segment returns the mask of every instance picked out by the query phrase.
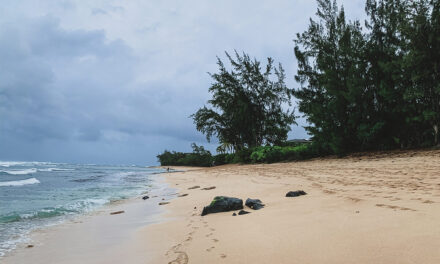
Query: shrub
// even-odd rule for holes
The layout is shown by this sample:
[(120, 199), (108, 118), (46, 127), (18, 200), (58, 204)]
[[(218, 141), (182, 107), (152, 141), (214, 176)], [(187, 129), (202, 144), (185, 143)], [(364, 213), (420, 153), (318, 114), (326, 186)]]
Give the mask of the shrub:
[(227, 154), (220, 154), (213, 156), (213, 164), (216, 166), (220, 165), (229, 164), (233, 163), (234, 157), (235, 159), (235, 154), (229, 154), (225, 153)]
[(197, 146), (194, 142), (192, 145), (193, 151), (192, 153), (172, 152), (166, 150), (161, 154), (157, 155), (157, 157), (162, 166), (194, 166), (207, 167), (212, 165), (213, 157), (209, 151), (205, 150), (203, 146)]
[(234, 156), (232, 163), (251, 163), (251, 155), (253, 151), (253, 149), (243, 149), (241, 150), (236, 152)]
[(302, 160), (310, 158), (319, 156), (317, 151), (313, 148), (312, 144), (301, 144), (303, 145), (291, 146), (286, 146), (282, 147), (278, 146), (264, 146), (255, 148), (250, 157), (251, 161), (254, 163), (272, 163), (281, 161), (285, 161)]

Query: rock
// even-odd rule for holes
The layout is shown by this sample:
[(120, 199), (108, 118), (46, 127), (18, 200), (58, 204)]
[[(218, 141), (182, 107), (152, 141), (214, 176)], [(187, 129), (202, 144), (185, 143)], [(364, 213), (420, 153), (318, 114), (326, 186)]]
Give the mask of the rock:
[(200, 190), (211, 190), (217, 188), (214, 186), (210, 187), (207, 187)]
[(142, 199), (145, 200), (149, 199), (151, 197), (147, 196), (143, 196)]
[(26, 246), (28, 247), (26, 248), (33, 248), (35, 246), (31, 244), (30, 244)]
[(110, 215), (113, 215), (125, 213), (125, 211), (114, 211), (116, 212), (111, 212)]
[(308, 194), (302, 190), (297, 190), (299, 191), (291, 191), (286, 194), (286, 197), (296, 197)]
[(235, 212), (231, 215), (233, 216), (237, 216), (237, 214)]
[(169, 202), (160, 202), (159, 205), (164, 205), (169, 204)]
[(197, 209), (197, 207), (194, 207), (194, 209)]
[(261, 200), (257, 199), (252, 199), (248, 198), (245, 203), (245, 205), (252, 209), (257, 210), (258, 210), (264, 207), (265, 206), (262, 202)]
[(189, 195), (187, 194), (182, 194), (178, 195), (178, 197), (184, 197)]
[(231, 211), (243, 209), (243, 202), (241, 199), (222, 196), (218, 196), (213, 199), (213, 200), (209, 206), (204, 207), (201, 215), (203, 216), (211, 213), (215, 213)]
[(195, 186), (188, 188), (188, 190), (190, 190), (200, 188), (200, 186)]
[(240, 210), (238, 214), (239, 215), (249, 214), (251, 212), (243, 211), (245, 210)]

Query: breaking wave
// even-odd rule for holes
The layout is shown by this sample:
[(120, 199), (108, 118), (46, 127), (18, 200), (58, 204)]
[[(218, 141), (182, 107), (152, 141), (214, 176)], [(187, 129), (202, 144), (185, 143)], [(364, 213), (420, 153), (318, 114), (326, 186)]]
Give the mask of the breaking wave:
[(14, 181), (12, 181), (0, 182), (0, 187), (9, 186), (20, 186), (32, 184), (37, 184), (41, 182), (38, 179), (34, 178), (29, 178), (29, 179)]

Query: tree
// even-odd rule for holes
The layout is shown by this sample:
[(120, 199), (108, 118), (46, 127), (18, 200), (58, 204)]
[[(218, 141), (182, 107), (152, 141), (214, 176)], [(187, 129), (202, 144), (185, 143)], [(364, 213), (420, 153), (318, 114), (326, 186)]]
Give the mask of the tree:
[(402, 33), (402, 29), (407, 21), (407, 5), (405, 0), (367, 0), (366, 5), (366, 10), (368, 17), (366, 24), (367, 29), (369, 30), (366, 56), (369, 62), (369, 66), (367, 74), (368, 78), (368, 86), (372, 93), (374, 101), (370, 102), (374, 105), (374, 110), (372, 114), (374, 121), (378, 125), (377, 136), (374, 141), (376, 148), (392, 148), (409, 146), (417, 143), (412, 142), (413, 140), (415, 131), (410, 128), (408, 116), (413, 113), (412, 104), (408, 104), (403, 95), (409, 84), (408, 81), (410, 74), (406, 72), (402, 65), (403, 60), (407, 53), (405, 44), (406, 40)]
[(268, 58), (263, 72), (260, 62), (255, 59), (251, 59), (249, 55), (244, 53), (240, 55), (235, 51), (235, 59), (226, 52), (227, 57), (232, 67), (229, 71), (221, 60), (217, 57), (217, 64), (220, 72), (210, 75), (214, 81), (209, 90), (212, 95), (212, 99), (208, 101), (209, 107), (205, 106), (199, 109), (195, 114), (191, 115), (198, 131), (204, 133), (209, 141), (214, 136), (218, 138), (222, 145), (232, 145), (236, 151), (266, 144), (278, 144), (287, 139), (287, 134), (295, 120), (293, 111), (283, 110), (283, 106), (291, 106), (292, 90), (285, 85), (285, 73), (280, 63), (276, 68), (272, 58)]
[[(365, 74), (367, 70), (367, 63), (364, 57), (365, 39), (358, 21), (347, 23), (344, 9), (339, 10), (336, 1), (324, 0), (318, 0), (318, 9), (317, 13), (318, 21), (310, 20), (309, 28), (303, 34), (298, 34), (295, 43), (295, 53), (298, 63), (298, 71), (295, 79), (301, 84), (301, 88), (297, 89), (294, 94), (299, 100), (299, 110), (304, 114), (311, 125), (305, 128), (313, 137), (315, 142), (319, 144), (325, 149), (340, 154), (360, 149), (370, 136), (365, 136), (365, 131), (370, 132), (372, 125), (368, 115), (370, 110), (368, 102), (370, 95), (365, 83)], [(366, 137), (361, 140), (359, 135)]]
[(417, 128), (417, 133), (413, 133), (422, 143), (431, 142), (435, 145), (439, 145), (440, 105), (440, 1), (419, 0), (412, 3), (410, 7), (411, 13), (409, 21), (404, 29), (404, 34), (408, 41), (407, 49), (408, 51), (404, 61), (403, 67), (409, 74), (411, 78), (404, 97), (410, 102), (414, 109), (410, 116), (412, 125)]

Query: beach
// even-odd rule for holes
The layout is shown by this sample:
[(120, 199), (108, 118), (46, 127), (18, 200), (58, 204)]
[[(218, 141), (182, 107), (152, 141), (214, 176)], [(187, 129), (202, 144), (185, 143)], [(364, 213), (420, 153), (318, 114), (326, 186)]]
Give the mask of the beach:
[[(122, 202), (79, 221), (61, 225), (33, 234), (33, 248), (28, 248), (24, 245), (12, 254), (2, 259), (2, 263), (440, 263), (440, 150), (426, 150), (360, 154), (340, 158), (332, 157), (299, 162), (249, 165), (229, 165), (206, 168), (175, 168), (184, 171), (162, 174), (170, 188), (174, 188), (176, 193), (167, 204), (160, 206), (161, 197), (146, 200), (138, 199)], [(259, 199), (266, 205), (261, 210), (254, 210), (244, 207), (251, 214), (232, 216), (233, 211), (200, 216), (203, 207), (209, 204), (215, 196), (228, 196), (242, 199), (253, 198)], [(159, 209), (155, 214), (154, 221), (142, 222), (143, 215), (138, 212), (148, 205)], [(304, 190), (308, 195), (296, 197), (284, 197), (288, 191)], [(124, 214), (110, 215), (115, 210), (124, 210)]]

